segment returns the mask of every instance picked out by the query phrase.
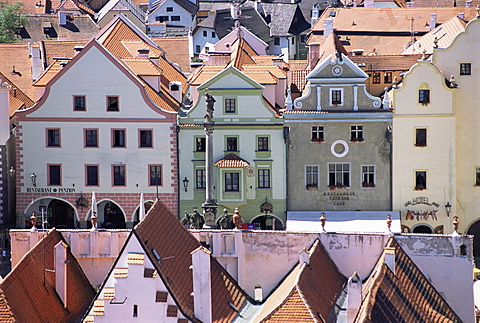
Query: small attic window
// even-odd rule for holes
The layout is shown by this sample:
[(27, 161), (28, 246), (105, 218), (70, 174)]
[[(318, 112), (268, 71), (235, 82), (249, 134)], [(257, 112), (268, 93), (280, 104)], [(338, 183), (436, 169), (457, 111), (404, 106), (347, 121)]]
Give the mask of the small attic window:
[(44, 21), (42, 24), (42, 25), (44, 32), (45, 33), (49, 33), (51, 28), (52, 28), (52, 25), (50, 21)]
[(332, 10), (331, 12), (330, 10), (329, 17), (335, 17), (336, 16), (336, 12)]
[(179, 91), (179, 86), (176, 84), (172, 84), (171, 87), (171, 91)]

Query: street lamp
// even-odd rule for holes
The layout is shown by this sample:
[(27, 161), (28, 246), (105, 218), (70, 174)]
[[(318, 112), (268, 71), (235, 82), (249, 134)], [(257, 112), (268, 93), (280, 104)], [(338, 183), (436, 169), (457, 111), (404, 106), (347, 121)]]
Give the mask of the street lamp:
[(188, 180), (186, 176), (183, 181), (183, 186), (185, 190), (186, 193), (188, 189), (189, 180)]
[(36, 187), (36, 182), (37, 176), (33, 171), (31, 175), (30, 174), (31, 181), (34, 187)]
[(447, 215), (448, 218), (449, 216), (451, 211), (452, 205), (449, 205), (451, 204), (447, 201), (446, 205), (445, 206), (446, 211)]

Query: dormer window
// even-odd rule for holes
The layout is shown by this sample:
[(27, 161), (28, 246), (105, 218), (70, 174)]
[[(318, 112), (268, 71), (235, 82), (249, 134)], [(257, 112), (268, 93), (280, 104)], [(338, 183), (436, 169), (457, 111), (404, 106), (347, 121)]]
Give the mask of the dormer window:
[(50, 31), (52, 27), (52, 25), (50, 21), (43, 21), (42, 26), (45, 34), (48, 34)]

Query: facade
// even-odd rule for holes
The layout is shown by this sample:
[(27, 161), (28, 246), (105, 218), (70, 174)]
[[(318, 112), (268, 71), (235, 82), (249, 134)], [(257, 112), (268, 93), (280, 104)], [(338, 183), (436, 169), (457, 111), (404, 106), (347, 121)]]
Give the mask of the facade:
[[(288, 186), (288, 220), (307, 215), (314, 210), (317, 220), (321, 211), (327, 212), (327, 218), (336, 213), (341, 221), (341, 213), (357, 212), (360, 219), (362, 211), (391, 211), (391, 146), (390, 133), (392, 122), (392, 112), (387, 106), (383, 108), (380, 99), (372, 96), (366, 91), (365, 81), (369, 76), (339, 51), (334, 54), (326, 55), (307, 76), (307, 89), (304, 95), (287, 104), (287, 110), (283, 114), (288, 130)], [(386, 213), (380, 216), (385, 220)]]
[(98, 25), (102, 28), (106, 25), (115, 17), (120, 14), (125, 16), (141, 30), (146, 33), (146, 15), (144, 11), (133, 1), (127, 0), (110, 0), (104, 5), (96, 15), (96, 21)]
[(151, 36), (161, 36), (162, 33), (167, 33), (171, 30), (175, 30), (176, 34), (188, 35), (189, 31), (193, 29), (196, 21), (195, 17), (199, 7), (189, 0), (172, 0), (156, 1), (150, 0), (147, 17), (147, 23), (148, 27), (147, 34)]
[[(179, 119), (179, 144), (180, 178), (186, 178), (192, 184), (188, 190), (180, 192), (180, 212), (191, 212), (193, 207), (200, 209), (205, 199), (205, 133), (203, 126), (205, 111), (205, 101), (202, 92), (207, 91), (216, 99), (214, 117), (215, 129), (213, 133), (213, 157), (215, 165), (214, 183), (215, 187), (215, 199), (219, 206), (217, 216), (219, 217), (224, 208), (231, 214), (237, 206), (245, 222), (256, 222), (262, 228), (285, 228), (285, 149), (283, 135), (283, 124), (273, 108), (263, 97), (264, 87), (231, 65), (225, 69), (221, 68), (196, 89), (200, 95), (194, 106), (186, 112), (186, 116)], [(267, 218), (259, 208), (266, 200), (273, 205), (273, 210)]]
[[(176, 146), (175, 131), (176, 112), (172, 104), (175, 100), (168, 101), (168, 92), (162, 99), (147, 81), (155, 84), (151, 77), (146, 81), (132, 73), (94, 39), (87, 44), (83, 50), (70, 61), (54, 63), (37, 83), (40, 91), (44, 91), (40, 99), (32, 108), (17, 112), (16, 142), (17, 146), (17, 227), (23, 227), (33, 211), (47, 216), (49, 226), (60, 228), (87, 227), (91, 208), (90, 197), (93, 191), (97, 192), (99, 227), (130, 227), (135, 220), (138, 204), (129, 202), (140, 199), (140, 193), (146, 193), (145, 201), (161, 198), (174, 211), (177, 207)], [(133, 61), (124, 60), (133, 71), (136, 63), (153, 71), (159, 68), (148, 58), (139, 58)]]

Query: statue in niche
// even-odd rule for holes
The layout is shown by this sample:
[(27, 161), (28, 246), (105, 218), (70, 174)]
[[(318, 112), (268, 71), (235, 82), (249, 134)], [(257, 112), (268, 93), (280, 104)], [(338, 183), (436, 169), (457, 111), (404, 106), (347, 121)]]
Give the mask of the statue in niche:
[[(202, 215), (198, 213), (197, 209), (194, 209), (194, 212), (190, 215), (188, 217), (188, 221), (190, 225), (190, 229), (202, 229), (204, 225), (205, 221)], [(187, 212), (186, 215), (188, 214)]]
[(228, 214), (227, 209), (224, 209), (223, 213), (220, 217), (218, 221), (218, 224), (221, 230), (222, 229), (227, 230), (236, 228), (235, 227), (235, 225), (233, 222), (233, 216)]
[(213, 116), (214, 108), (214, 103), (217, 101), (213, 98), (212, 94), (211, 96), (208, 92), (205, 92), (206, 111), (206, 113), (204, 117), (205, 118), (205, 122), (209, 122), (212, 120)]

